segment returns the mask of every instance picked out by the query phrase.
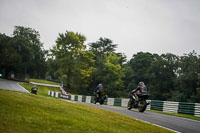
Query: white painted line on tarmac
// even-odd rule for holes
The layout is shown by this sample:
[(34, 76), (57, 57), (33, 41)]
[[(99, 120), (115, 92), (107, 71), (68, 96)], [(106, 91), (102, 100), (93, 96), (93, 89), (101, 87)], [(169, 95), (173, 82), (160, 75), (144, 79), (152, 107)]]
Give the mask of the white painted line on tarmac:
[[(182, 133), (180, 132), (175, 130), (165, 127), (159, 125), (149, 122), (142, 120), (134, 118), (135, 119), (142, 122), (153, 125), (166, 129), (177, 133)], [(130, 116), (129, 115), (129, 117), (130, 117)]]
[(23, 87), (18, 83), (16, 84), (22, 88), (22, 89), (28, 93), (31, 93)]

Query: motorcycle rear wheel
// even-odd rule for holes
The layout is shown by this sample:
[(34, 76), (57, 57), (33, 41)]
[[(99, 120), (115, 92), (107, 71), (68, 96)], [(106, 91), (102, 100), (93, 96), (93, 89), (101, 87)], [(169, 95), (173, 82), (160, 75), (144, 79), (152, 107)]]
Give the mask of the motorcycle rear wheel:
[(147, 106), (147, 103), (144, 99), (144, 101), (139, 101), (138, 106), (139, 104), (139, 109), (138, 107), (139, 112), (144, 112), (145, 111)]

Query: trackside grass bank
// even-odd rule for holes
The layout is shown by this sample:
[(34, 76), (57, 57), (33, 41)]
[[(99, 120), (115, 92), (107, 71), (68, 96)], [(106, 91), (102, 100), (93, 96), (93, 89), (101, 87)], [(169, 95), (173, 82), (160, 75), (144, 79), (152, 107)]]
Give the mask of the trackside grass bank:
[[(48, 92), (49, 90), (57, 92), (60, 92), (61, 94), (61, 92), (58, 87), (51, 87), (39, 85), (37, 85), (38, 91), (38, 95), (41, 96), (48, 96)], [(19, 84), (26, 89), (30, 92), (31, 92), (31, 88), (35, 85), (32, 84), (22, 83)]]
[(140, 121), (135, 120), (126, 116), (118, 114), (108, 111), (98, 109), (84, 105), (82, 105), (66, 102), (58, 99), (54, 99), (45, 97), (41, 97), (36, 95), (9, 91), (4, 90), (0, 90), (0, 132), (7, 133), (23, 133), (32, 132), (43, 133), (47, 132), (70, 133), (131, 133), (142, 133), (146, 132), (151, 133), (170, 133), (171, 131), (149, 124), (144, 123)]
[(60, 83), (50, 81), (37, 79), (29, 79), (29, 82), (33, 82), (47, 84), (56, 85), (60, 85)]

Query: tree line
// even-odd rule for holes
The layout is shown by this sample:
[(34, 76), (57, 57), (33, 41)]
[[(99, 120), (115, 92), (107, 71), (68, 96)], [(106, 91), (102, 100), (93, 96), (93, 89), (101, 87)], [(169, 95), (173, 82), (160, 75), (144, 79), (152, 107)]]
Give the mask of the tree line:
[(194, 51), (191, 52), (182, 56), (178, 56), (170, 53), (160, 55), (147, 52), (139, 52), (133, 55), (131, 59), (127, 61), (125, 54), (116, 52), (117, 44), (114, 44), (112, 40), (100, 37), (96, 42), (85, 44), (86, 38), (83, 34), (68, 31), (59, 34), (56, 40), (56, 44), (48, 51), (43, 49), (43, 45), (40, 40), (39, 32), (31, 28), (27, 28), (22, 26), (16, 26), (12, 36), (11, 37), (0, 33), (0, 54), (1, 60), (0, 65), (1, 73), (3, 72), (5, 77), (8, 77), (10, 73), (15, 73), (15, 75), (25, 75), (25, 77), (34, 78), (47, 78), (53, 80), (58, 81), (63, 83), (66, 91), (78, 94), (93, 95), (93, 91), (99, 83), (102, 83), (109, 97), (128, 97), (128, 93), (137, 87), (138, 82), (142, 81), (146, 84), (151, 95), (151, 99), (159, 100), (163, 100), (193, 102), (200, 102), (200, 56)]

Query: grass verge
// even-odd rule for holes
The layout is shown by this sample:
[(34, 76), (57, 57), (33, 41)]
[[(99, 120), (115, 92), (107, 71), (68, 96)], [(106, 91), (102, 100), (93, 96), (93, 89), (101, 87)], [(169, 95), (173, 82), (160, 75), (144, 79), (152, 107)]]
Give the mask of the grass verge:
[(180, 117), (191, 119), (200, 121), (200, 117), (195, 116), (186, 114), (183, 114), (171, 113), (159, 111), (153, 110), (149, 110), (152, 112), (154, 112), (162, 114), (170, 115)]
[[(48, 91), (50, 90), (56, 92), (60, 92), (61, 93), (60, 89), (57, 87), (51, 87), (47, 86), (37, 85), (38, 91), (38, 95), (41, 96), (48, 96)], [(19, 84), (30, 92), (31, 92), (31, 88), (35, 85), (31, 84), (23, 83), (19, 83)]]
[(29, 79), (30, 82), (33, 82), (47, 84), (56, 85), (60, 85), (60, 83), (50, 81), (37, 79)]
[(171, 131), (149, 124), (141, 122), (123, 115), (117, 114), (112, 112), (99, 109), (84, 105), (69, 103), (61, 100), (43, 97), (35, 95), (22, 93), (3, 90), (0, 90), (0, 132), (9, 133), (23, 133), (34, 132), (43, 133), (47, 132), (72, 133), (115, 133), (119, 132), (124, 133), (142, 133), (146, 132), (151, 133), (169, 133), (173, 131)]

